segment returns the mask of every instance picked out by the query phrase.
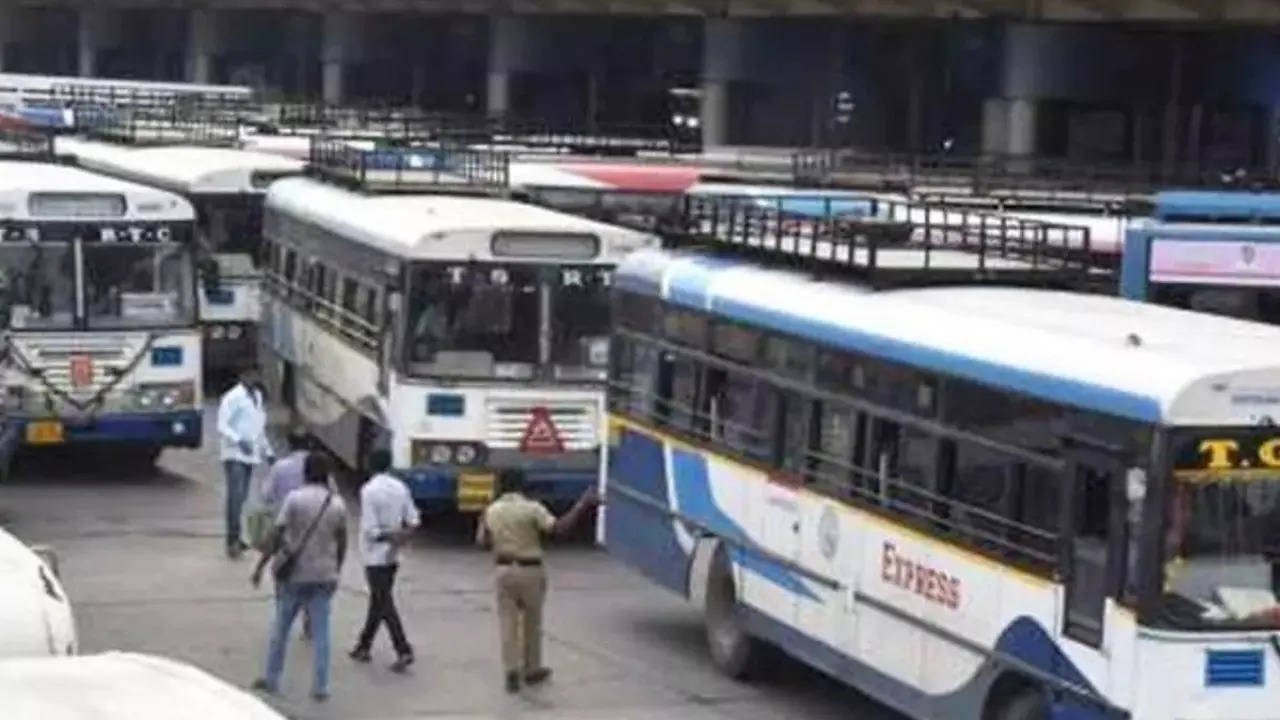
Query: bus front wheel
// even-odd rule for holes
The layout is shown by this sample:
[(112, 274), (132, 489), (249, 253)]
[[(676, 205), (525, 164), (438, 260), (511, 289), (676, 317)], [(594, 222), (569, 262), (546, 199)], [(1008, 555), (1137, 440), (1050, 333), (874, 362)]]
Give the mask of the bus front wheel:
[(705, 622), (708, 645), (713, 662), (721, 672), (735, 679), (748, 679), (756, 673), (760, 656), (763, 654), (760, 642), (750, 636), (745, 630), (731, 565), (723, 546), (717, 550), (708, 572), (705, 600)]
[(1049, 720), (1049, 708), (1047, 699), (1044, 693), (1036, 688), (1026, 687), (1007, 696), (1005, 700), (998, 705), (995, 712), (990, 715), (991, 720)]

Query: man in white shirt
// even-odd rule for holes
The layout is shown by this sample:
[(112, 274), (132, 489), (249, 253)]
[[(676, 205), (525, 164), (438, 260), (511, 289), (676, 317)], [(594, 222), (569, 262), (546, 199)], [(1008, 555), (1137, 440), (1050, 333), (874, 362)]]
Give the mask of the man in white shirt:
[(224, 467), (227, 488), (225, 512), (226, 534), (226, 550), (229, 557), (236, 558), (248, 547), (241, 536), (241, 518), (244, 504), (248, 494), (253, 468), (264, 462), (272, 462), (274, 454), (266, 435), (266, 415), (263, 396), (260, 388), (260, 370), (255, 364), (242, 371), (238, 383), (221, 396), (217, 418), (217, 429), (220, 441), (220, 456)]
[(380, 624), (386, 624), (398, 658), (390, 669), (402, 673), (414, 660), (413, 651), (405, 636), (392, 593), (396, 571), (398, 548), (408, 540), (419, 524), (419, 514), (408, 489), (402, 481), (390, 474), (391, 456), (389, 450), (377, 449), (370, 454), (370, 466), (374, 474), (361, 489), (360, 541), (370, 595), (366, 621), (355, 648), (350, 652), (350, 657), (359, 662), (369, 662), (371, 645)]

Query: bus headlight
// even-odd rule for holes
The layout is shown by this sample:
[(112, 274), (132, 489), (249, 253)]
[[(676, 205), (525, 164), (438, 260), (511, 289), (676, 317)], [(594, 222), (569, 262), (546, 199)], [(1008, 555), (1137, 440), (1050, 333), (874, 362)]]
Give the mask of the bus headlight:
[(243, 333), (243, 330), (241, 326), (237, 324), (227, 326), (226, 331), (226, 337), (230, 340), (235, 340), (240, 338)]
[(431, 463), (440, 465), (447, 464), (451, 461), (453, 454), (452, 450), (448, 444), (435, 444), (430, 448), (429, 455), (429, 459)]
[(194, 382), (182, 382), (180, 383), (160, 383), (139, 385), (135, 390), (135, 403), (139, 408), (148, 410), (155, 409), (167, 410), (182, 407), (191, 406), (194, 402)]
[(454, 457), (457, 464), (464, 465), (469, 465), (474, 463), (478, 456), (478, 452), (475, 446), (470, 444), (461, 444), (454, 450)]
[(226, 332), (225, 328), (221, 325), (213, 325), (208, 329), (208, 334), (211, 339), (218, 340), (223, 338)]

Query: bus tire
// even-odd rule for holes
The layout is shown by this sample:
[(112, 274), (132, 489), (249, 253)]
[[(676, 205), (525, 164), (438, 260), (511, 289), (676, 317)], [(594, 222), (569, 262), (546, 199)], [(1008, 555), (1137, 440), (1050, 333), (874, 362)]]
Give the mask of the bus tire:
[(163, 451), (163, 446), (147, 446), (132, 448), (126, 451), (125, 462), (133, 469), (141, 471), (148, 471), (154, 468), (160, 455)]
[(751, 678), (758, 669), (758, 659), (762, 653), (761, 644), (747, 633), (742, 618), (742, 608), (739, 602), (732, 567), (725, 549), (722, 545), (716, 550), (707, 575), (704, 610), (705, 627), (709, 651), (713, 662), (720, 671), (733, 679), (742, 680)]
[(989, 713), (990, 720), (1049, 720), (1049, 705), (1046, 695), (1038, 688), (1024, 685), (1022, 688), (1012, 691), (996, 704), (993, 712)]

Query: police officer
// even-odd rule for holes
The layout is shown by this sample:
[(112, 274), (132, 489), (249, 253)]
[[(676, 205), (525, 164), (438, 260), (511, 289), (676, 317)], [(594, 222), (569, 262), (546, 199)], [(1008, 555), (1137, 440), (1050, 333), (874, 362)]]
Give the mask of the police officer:
[(507, 692), (518, 692), (522, 682), (532, 685), (545, 681), (551, 674), (550, 669), (542, 665), (541, 649), (542, 613), (547, 584), (543, 560), (543, 541), (545, 536), (562, 536), (568, 533), (590, 509), (600, 503), (594, 488), (588, 490), (567, 513), (557, 519), (543, 504), (523, 496), (524, 471), (511, 469), (501, 472), (501, 495), (484, 511), (477, 528), (477, 542), (482, 546), (491, 546), (497, 567), (496, 593), (501, 639), (501, 652)]

